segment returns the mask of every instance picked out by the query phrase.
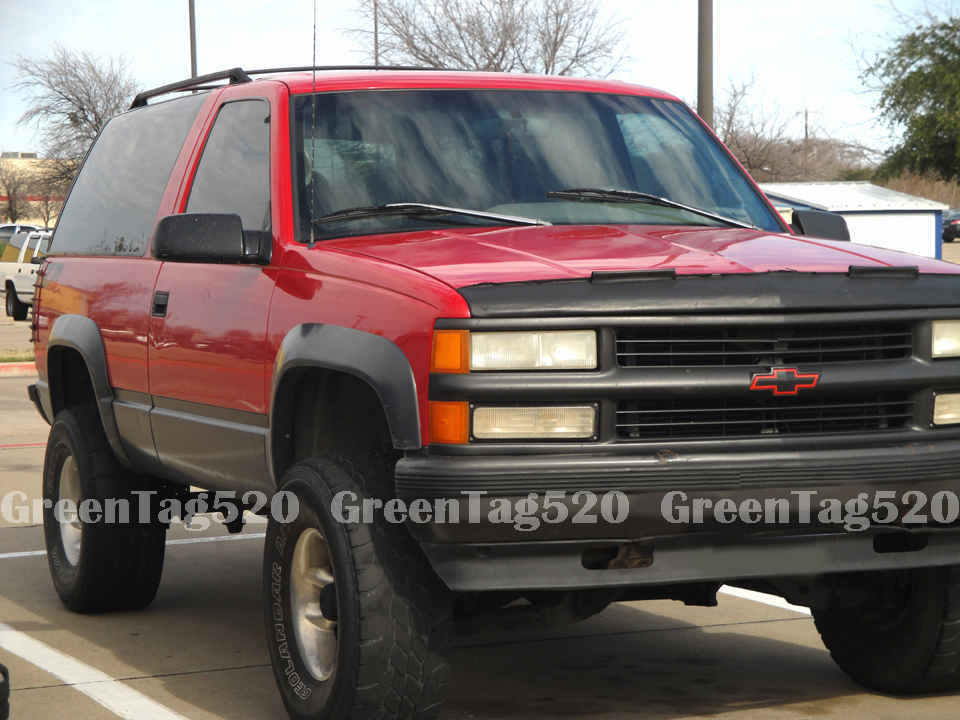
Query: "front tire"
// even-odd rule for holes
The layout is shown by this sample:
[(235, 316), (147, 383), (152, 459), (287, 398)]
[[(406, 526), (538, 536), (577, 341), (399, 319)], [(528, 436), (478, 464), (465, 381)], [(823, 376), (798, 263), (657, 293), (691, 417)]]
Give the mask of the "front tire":
[(9, 716), (9, 696), (10, 692), (9, 673), (5, 666), (0, 665), (0, 720), (8, 720)]
[[(43, 475), (44, 513), (44, 533), (49, 567), (54, 585), (62, 601), (70, 610), (83, 613), (141, 609), (152, 602), (159, 586), (164, 561), (166, 528), (153, 516), (141, 524), (137, 515), (138, 504), (128, 481), (110, 449), (95, 406), (64, 409), (58, 413), (51, 428), (45, 455)], [(54, 508), (59, 500), (70, 500), (77, 506), (84, 501), (94, 501), (99, 509), (106, 509), (110, 500), (126, 501), (130, 513), (126, 519), (117, 514), (117, 523), (105, 515), (99, 522), (84, 523), (76, 516), (58, 518)]]
[(897, 694), (937, 692), (960, 689), (960, 565), (878, 573), (863, 573), (862, 582), (869, 584), (868, 600), (852, 607), (813, 610), (814, 620), (823, 640), (837, 664), (858, 683), (873, 690)]
[(435, 715), (445, 695), (448, 667), (440, 652), (449, 619), (449, 595), (403, 526), (386, 526), (379, 517), (373, 525), (338, 523), (332, 512), (334, 498), (343, 490), (363, 499), (365, 481), (349, 463), (320, 458), (300, 462), (285, 473), (282, 489), (295, 495), (300, 508), (293, 522), (283, 523), (271, 516), (266, 534), (264, 560), (265, 619), (268, 644), (277, 685), (290, 717), (299, 720), (335, 720), (375, 718), (429, 718)]

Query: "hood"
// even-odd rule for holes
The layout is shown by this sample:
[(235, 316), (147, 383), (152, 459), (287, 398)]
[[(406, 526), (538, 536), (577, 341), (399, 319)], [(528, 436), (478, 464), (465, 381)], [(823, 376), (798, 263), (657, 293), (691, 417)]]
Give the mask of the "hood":
[(641, 226), (540, 226), (493, 229), (455, 229), (359, 237), (324, 242), (322, 247), (370, 256), (429, 274), (456, 288), (477, 284), (583, 278), (596, 271), (634, 271), (673, 269), (679, 274), (735, 274), (780, 271), (844, 273), (852, 266), (918, 266), (922, 273), (958, 274), (960, 266), (899, 252), (856, 244), (732, 228)]

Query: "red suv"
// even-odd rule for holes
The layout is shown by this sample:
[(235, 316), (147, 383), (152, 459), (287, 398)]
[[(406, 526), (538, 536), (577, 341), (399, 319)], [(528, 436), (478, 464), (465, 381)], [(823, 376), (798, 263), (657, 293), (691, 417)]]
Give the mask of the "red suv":
[[(439, 707), (447, 680), (444, 646), (454, 632), (507, 618), (579, 620), (619, 600), (669, 598), (711, 606), (722, 582), (779, 594), (810, 607), (839, 666), (868, 687), (899, 693), (960, 686), (960, 533), (960, 280), (957, 266), (848, 243), (842, 218), (797, 210), (790, 228), (712, 132), (684, 103), (662, 92), (615, 82), (479, 73), (321, 68), (219, 73), (143, 93), (102, 131), (70, 193), (38, 282), (33, 324), (39, 380), (29, 393), (52, 426), (44, 466), (44, 497), (54, 503), (204, 499), (193, 485), (270, 516), (263, 563), (265, 625), (278, 686), (292, 718), (427, 717)], [(45, 533), (54, 584), (67, 607), (83, 612), (143, 607), (152, 601), (161, 577), (167, 519), (157, 513), (115, 522), (47, 510)]]

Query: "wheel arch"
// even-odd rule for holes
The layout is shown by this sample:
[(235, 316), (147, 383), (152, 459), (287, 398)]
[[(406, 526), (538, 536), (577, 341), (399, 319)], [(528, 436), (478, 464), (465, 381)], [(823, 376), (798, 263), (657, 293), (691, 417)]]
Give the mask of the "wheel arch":
[(321, 324), (301, 324), (291, 329), (284, 337), (274, 365), (271, 406), (269, 452), (270, 467), (277, 483), (284, 468), (292, 462), (294, 451), (294, 426), (300, 380), (309, 373), (324, 372), (352, 378), (374, 394), (383, 414), (393, 449), (399, 451), (421, 448), (420, 424), (417, 387), (411, 366), (402, 350), (392, 341), (374, 334), (340, 326)]
[[(41, 387), (47, 385), (46, 398), (42, 399), (51, 419), (63, 408), (89, 400), (95, 404), (109, 444), (117, 458), (126, 465), (130, 464), (122, 446), (113, 411), (113, 392), (109, 380), (105, 349), (99, 329), (93, 320), (85, 316), (71, 314), (59, 316), (52, 326), (46, 346), (46, 376), (39, 377)], [(88, 384), (81, 388), (81, 379), (86, 380)]]

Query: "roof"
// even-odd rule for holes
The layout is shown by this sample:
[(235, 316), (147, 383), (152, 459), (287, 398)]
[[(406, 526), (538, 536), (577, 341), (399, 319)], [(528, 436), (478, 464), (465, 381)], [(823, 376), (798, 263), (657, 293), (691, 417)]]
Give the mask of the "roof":
[[(671, 94), (651, 88), (622, 82), (555, 76), (479, 72), (416, 70), (369, 70), (331, 71), (317, 70), (316, 75), (316, 87), (325, 91), (334, 90), (419, 88), (519, 89), (591, 92), (611, 94), (631, 94), (673, 100), (678, 99)], [(265, 80), (279, 80), (285, 82), (293, 93), (308, 93), (314, 89), (314, 74), (309, 71), (265, 76)]]
[(928, 199), (895, 191), (864, 181), (850, 182), (809, 182), (761, 183), (760, 187), (769, 196), (819, 209), (838, 212), (877, 211), (926, 211), (947, 210), (949, 206)]

